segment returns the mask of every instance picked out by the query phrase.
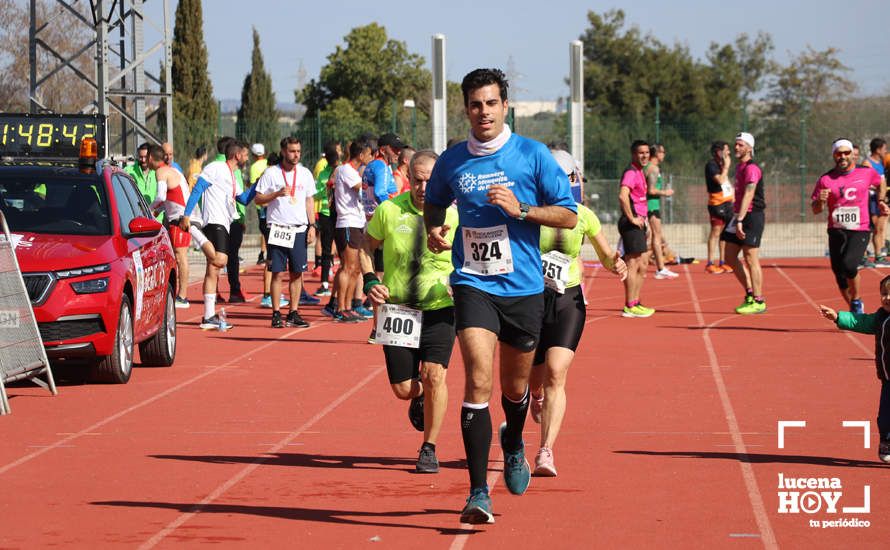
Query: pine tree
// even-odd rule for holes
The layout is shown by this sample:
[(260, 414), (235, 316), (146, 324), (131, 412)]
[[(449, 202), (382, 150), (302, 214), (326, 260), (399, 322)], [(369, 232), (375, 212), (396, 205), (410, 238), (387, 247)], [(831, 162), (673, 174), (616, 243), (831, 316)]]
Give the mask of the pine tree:
[(275, 150), (281, 136), (277, 121), (278, 114), (275, 108), (275, 98), (272, 88), (271, 77), (265, 70), (260, 45), (259, 33), (253, 28), (253, 45), (251, 71), (245, 76), (241, 97), (241, 105), (237, 113), (236, 137), (250, 143), (263, 143), (268, 150)]
[[(215, 150), (214, 143), (218, 125), (218, 107), (213, 97), (212, 86), (207, 72), (208, 60), (207, 50), (203, 37), (203, 20), (201, 0), (180, 0), (176, 8), (174, 35), (172, 46), (173, 117), (174, 133), (174, 146), (179, 152), (180, 158), (190, 157), (198, 146), (204, 146), (210, 151)], [(164, 136), (166, 102), (162, 101), (158, 115), (160, 134)]]

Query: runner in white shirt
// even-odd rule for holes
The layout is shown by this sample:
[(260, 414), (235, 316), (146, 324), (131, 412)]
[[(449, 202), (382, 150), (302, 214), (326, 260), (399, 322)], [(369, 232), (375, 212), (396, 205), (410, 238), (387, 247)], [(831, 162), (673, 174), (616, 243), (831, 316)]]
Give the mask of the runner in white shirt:
[[(255, 203), (267, 207), (266, 221), (269, 229), (267, 247), (271, 274), (272, 328), (295, 327), (305, 328), (310, 325), (297, 313), (302, 286), (302, 274), (307, 270), (307, 245), (315, 242), (315, 212), (314, 205), (315, 181), (310, 171), (299, 163), (301, 156), (301, 142), (299, 138), (286, 137), (281, 140), (281, 165), (268, 167), (257, 182)], [(280, 304), (280, 293), (285, 271), (289, 272), (290, 311), (285, 322), (281, 319)]]
[(357, 279), (361, 274), (359, 252), (364, 246), (364, 229), (366, 221), (363, 204), (360, 196), (362, 180), (357, 168), (371, 161), (371, 147), (364, 141), (355, 141), (350, 146), (350, 160), (337, 168), (334, 190), (337, 219), (335, 227), (335, 240), (341, 259), (341, 269), (337, 272), (339, 310), (334, 318), (339, 322), (355, 322), (365, 319), (351, 309), (351, 300), (355, 292)]
[(216, 251), (213, 261), (208, 261), (203, 284), (204, 304), (204, 316), (199, 327), (203, 329), (216, 329), (225, 330), (231, 327), (215, 313), (218, 277), (220, 269), (227, 265), (229, 244), (229, 226), (237, 216), (235, 204), (236, 196), (235, 170), (242, 170), (248, 158), (248, 148), (246, 144), (232, 139), (225, 148), (226, 161), (214, 161), (207, 165), (202, 172), (186, 204), (184, 214), (180, 221), (180, 229), (188, 232), (190, 225), (189, 217), (203, 194), (202, 212), (203, 232), (214, 247)]
[(215, 250), (213, 246), (195, 225), (190, 225), (188, 232), (182, 230), (178, 225), (190, 195), (188, 183), (184, 175), (177, 169), (166, 164), (164, 149), (156, 144), (149, 147), (147, 162), (150, 169), (155, 171), (157, 179), (157, 196), (150, 206), (153, 213), (164, 211), (168, 231), (178, 266), (178, 287), (174, 305), (178, 308), (188, 308), (187, 292), (189, 276), (188, 251), (192, 238), (204, 253), (208, 260), (212, 261), (215, 255)]

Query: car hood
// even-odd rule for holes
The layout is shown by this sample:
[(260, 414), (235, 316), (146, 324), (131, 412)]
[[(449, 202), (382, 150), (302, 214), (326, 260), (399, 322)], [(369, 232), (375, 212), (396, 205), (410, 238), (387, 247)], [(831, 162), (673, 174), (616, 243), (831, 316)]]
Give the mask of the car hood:
[(53, 271), (108, 263), (117, 257), (112, 236), (53, 235), (27, 232), (12, 233), (12, 239), (16, 246), (15, 251), (22, 272), (34, 272)]

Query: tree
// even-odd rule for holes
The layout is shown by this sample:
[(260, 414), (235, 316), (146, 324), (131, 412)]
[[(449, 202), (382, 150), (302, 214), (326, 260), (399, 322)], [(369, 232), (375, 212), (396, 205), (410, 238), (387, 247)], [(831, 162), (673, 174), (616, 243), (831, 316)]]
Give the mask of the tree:
[[(29, 9), (28, 2), (6, 0), (0, 12), (0, 92), (0, 111), (25, 112), (29, 110), (29, 54), (28, 49)], [(91, 34), (89, 28), (82, 23), (70, 12), (63, 10), (58, 14), (50, 12), (47, 2), (40, 0), (37, 4), (37, 25), (41, 27), (40, 38), (67, 59), (73, 56), (87, 43)], [(88, 106), (90, 99), (95, 99), (95, 92), (88, 83), (78, 77), (69, 66), (52, 75), (40, 85), (38, 101), (46, 108), (55, 112), (64, 113), (78, 112)], [(38, 79), (58, 65), (60, 61), (41, 47), (37, 49)], [(93, 74), (93, 58), (96, 48), (90, 48), (72, 60), (71, 64), (86, 75)], [(82, 4), (70, 8), (83, 14), (89, 20), (88, 5)]]
[[(203, 36), (203, 21), (201, 0), (180, 0), (176, 9), (172, 55), (174, 145), (180, 151), (191, 153), (199, 146), (209, 147), (213, 142), (217, 127), (218, 108), (213, 98), (212, 87), (207, 71), (207, 51)], [(166, 102), (162, 101), (158, 117), (161, 135), (165, 135), (165, 116)]]
[(336, 110), (348, 115), (351, 125), (358, 120), (379, 128), (386, 127), (392, 116), (393, 105), (400, 109), (404, 99), (415, 99), (418, 109), (428, 114), (430, 101), (428, 97), (430, 74), (422, 68), (424, 61), (423, 56), (408, 53), (406, 43), (387, 38), (386, 29), (375, 22), (365, 26), (352, 29), (345, 38), (346, 47), (337, 46), (336, 50), (327, 57), (328, 62), (321, 70), (318, 80), (312, 79), (309, 84), (296, 92), (296, 101), (305, 105), (306, 113), (304, 120), (313, 119), (337, 102)]
[(842, 63), (838, 58), (840, 50), (830, 47), (822, 51), (817, 51), (807, 45), (807, 50), (792, 59), (788, 65), (778, 69), (776, 76), (769, 88), (767, 95), (770, 115), (787, 115), (797, 113), (805, 104), (810, 107), (829, 101), (845, 99), (857, 90), (856, 84), (845, 77), (843, 73), (848, 73), (851, 69)]
[(254, 27), (253, 32), (253, 46), (251, 70), (245, 78), (241, 96), (241, 105), (237, 112), (236, 137), (250, 143), (264, 143), (269, 150), (274, 150), (273, 146), (278, 142), (281, 136), (278, 124), (278, 114), (275, 107), (275, 98), (270, 75), (265, 71), (258, 32)]

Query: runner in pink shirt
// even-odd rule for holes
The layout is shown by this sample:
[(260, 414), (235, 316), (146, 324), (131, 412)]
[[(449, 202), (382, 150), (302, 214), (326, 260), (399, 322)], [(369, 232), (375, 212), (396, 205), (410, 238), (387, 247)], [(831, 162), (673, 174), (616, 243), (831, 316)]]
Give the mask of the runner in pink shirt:
[[(755, 139), (750, 133), (742, 132), (736, 136), (734, 147), (737, 163), (735, 183), (734, 217), (725, 227), (720, 239), (725, 242), (725, 260), (734, 271), (737, 279), (746, 291), (744, 302), (734, 309), (737, 314), (756, 314), (766, 312), (766, 306), (762, 287), (763, 279), (759, 258), (759, 249), (765, 225), (765, 206), (762, 170), (753, 160)], [(744, 264), (738, 257), (740, 251), (744, 257)]]
[[(841, 138), (831, 144), (835, 167), (820, 177), (811, 196), (813, 214), (820, 214), (828, 206), (828, 232), (831, 267), (842, 296), (853, 313), (865, 313), (859, 292), (858, 264), (866, 250), (870, 236), (869, 217), (869, 193), (871, 189), (879, 189), (878, 196), (885, 197), (885, 185), (877, 172), (872, 169), (855, 165), (852, 141)], [(879, 205), (882, 215), (890, 212), (885, 202), (880, 200)]]
[(619, 202), (622, 214), (618, 222), (618, 230), (621, 237), (625, 262), (628, 268), (628, 274), (624, 282), (626, 303), (622, 313), (623, 317), (642, 318), (651, 316), (656, 310), (640, 304), (640, 293), (648, 265), (649, 259), (646, 219), (648, 212), (646, 195), (648, 187), (643, 168), (649, 161), (649, 147), (646, 141), (636, 140), (631, 145), (631, 163), (622, 176), (619, 194)]

